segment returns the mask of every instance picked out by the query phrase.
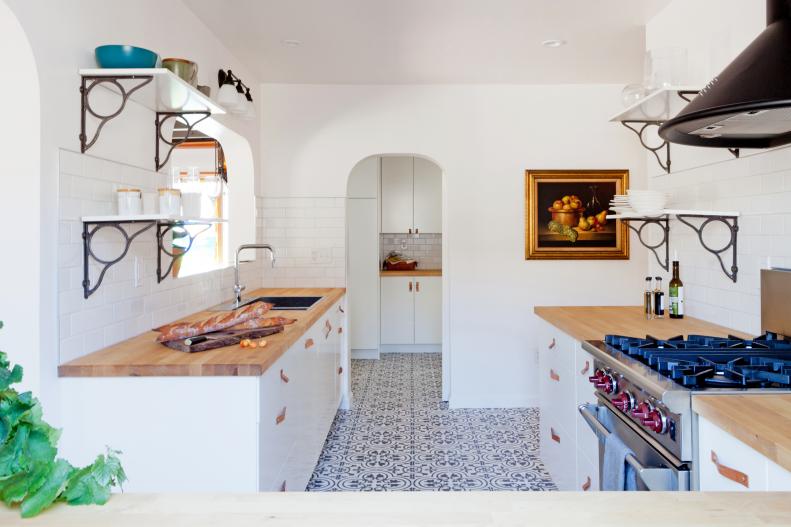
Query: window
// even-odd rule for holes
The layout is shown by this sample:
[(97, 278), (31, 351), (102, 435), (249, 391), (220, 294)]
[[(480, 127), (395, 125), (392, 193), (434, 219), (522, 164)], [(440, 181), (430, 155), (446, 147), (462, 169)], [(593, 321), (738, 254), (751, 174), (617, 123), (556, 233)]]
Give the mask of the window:
[[(184, 142), (175, 149), (172, 156), (171, 173), (173, 187), (181, 190), (183, 203), (187, 194), (199, 195), (200, 203), (200, 218), (227, 218), (227, 169), (222, 148), (218, 142), (209, 137), (200, 137)], [(189, 245), (188, 231), (194, 238), (193, 245), (186, 254), (173, 264), (172, 277), (185, 277), (225, 267), (227, 263), (225, 245), (227, 238), (227, 224), (218, 223), (209, 225), (191, 225), (184, 229), (173, 229), (173, 254), (183, 254)]]

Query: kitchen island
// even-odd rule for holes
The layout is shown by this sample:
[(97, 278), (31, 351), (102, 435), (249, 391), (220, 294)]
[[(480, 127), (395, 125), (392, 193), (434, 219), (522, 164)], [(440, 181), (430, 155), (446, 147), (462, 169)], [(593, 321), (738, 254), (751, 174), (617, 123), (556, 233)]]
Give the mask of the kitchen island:
[[(177, 352), (154, 341), (158, 333), (151, 331), (60, 366), (62, 424), (61, 455), (83, 465), (108, 445), (123, 452), (122, 460), (129, 476), (128, 490), (140, 492), (178, 491), (191, 492), (249, 492), (273, 490), (304, 490), (339, 406), (349, 403), (349, 356), (346, 336), (345, 289), (258, 289), (247, 296), (322, 296), (308, 311), (270, 311), (271, 315), (298, 319), (281, 333), (265, 337), (266, 346), (252, 349), (236, 345), (197, 353)], [(207, 318), (217, 312), (200, 311), (182, 320), (194, 321)]]
[(0, 507), (0, 525), (30, 527), (88, 527), (112, 525), (116, 527), (168, 527), (186, 525), (193, 527), (221, 525), (228, 527), (262, 525), (368, 527), (372, 525), (441, 527), (456, 526), (479, 527), (500, 525), (544, 525), (579, 527), (602, 525), (609, 520), (618, 523), (619, 519), (632, 518), (642, 527), (696, 526), (788, 526), (791, 522), (791, 493), (632, 493), (627, 496), (621, 493), (464, 492), (450, 493), (421, 492), (371, 493), (340, 493), (232, 494), (185, 495), (135, 494), (114, 495), (106, 506), (75, 507), (59, 504), (34, 519), (20, 519), (18, 511)]

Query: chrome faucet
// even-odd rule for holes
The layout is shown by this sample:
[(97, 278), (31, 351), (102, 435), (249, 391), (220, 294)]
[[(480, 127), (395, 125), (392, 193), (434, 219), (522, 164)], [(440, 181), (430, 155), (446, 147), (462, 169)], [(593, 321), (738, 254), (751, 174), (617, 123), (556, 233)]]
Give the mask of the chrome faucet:
[(269, 244), (243, 244), (237, 248), (235, 258), (235, 281), (234, 285), (235, 303), (235, 307), (238, 308), (241, 303), (242, 293), (246, 288), (240, 284), (239, 269), (239, 255), (243, 250), (252, 249), (266, 249), (270, 251), (272, 256), (272, 268), (275, 264), (275, 251)]

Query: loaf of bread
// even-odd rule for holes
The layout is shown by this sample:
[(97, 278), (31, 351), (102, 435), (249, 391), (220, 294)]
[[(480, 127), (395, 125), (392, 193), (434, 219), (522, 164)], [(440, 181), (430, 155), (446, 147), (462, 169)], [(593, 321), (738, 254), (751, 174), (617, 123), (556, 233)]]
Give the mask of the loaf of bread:
[(217, 314), (202, 321), (194, 322), (186, 322), (167, 325), (156, 329), (160, 334), (157, 339), (158, 342), (167, 342), (224, 330), (252, 319), (262, 318), (274, 305), (262, 302), (256, 302), (232, 311)]
[(233, 331), (237, 330), (249, 330), (262, 329), (272, 327), (289, 325), (297, 321), (297, 319), (290, 319), (278, 316), (278, 317), (259, 318), (251, 319), (236, 325), (235, 325), (228, 329)]

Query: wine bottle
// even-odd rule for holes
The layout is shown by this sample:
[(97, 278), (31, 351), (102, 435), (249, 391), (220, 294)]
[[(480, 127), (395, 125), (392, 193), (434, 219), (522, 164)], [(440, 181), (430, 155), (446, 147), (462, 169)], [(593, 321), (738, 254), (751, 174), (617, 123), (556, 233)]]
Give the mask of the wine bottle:
[(672, 278), (669, 284), (669, 297), (670, 303), (669, 308), (669, 317), (675, 319), (681, 319), (684, 315), (684, 290), (683, 283), (679, 277), (679, 262), (675, 259), (672, 263)]
[(664, 318), (665, 308), (665, 303), (664, 294), (662, 286), (662, 277), (660, 276), (655, 277), (656, 285), (654, 292), (654, 312), (655, 318)]
[(653, 319), (652, 299), (653, 295), (652, 286), (652, 277), (648, 276), (645, 279), (646, 282), (644, 294), (644, 312), (648, 320)]

